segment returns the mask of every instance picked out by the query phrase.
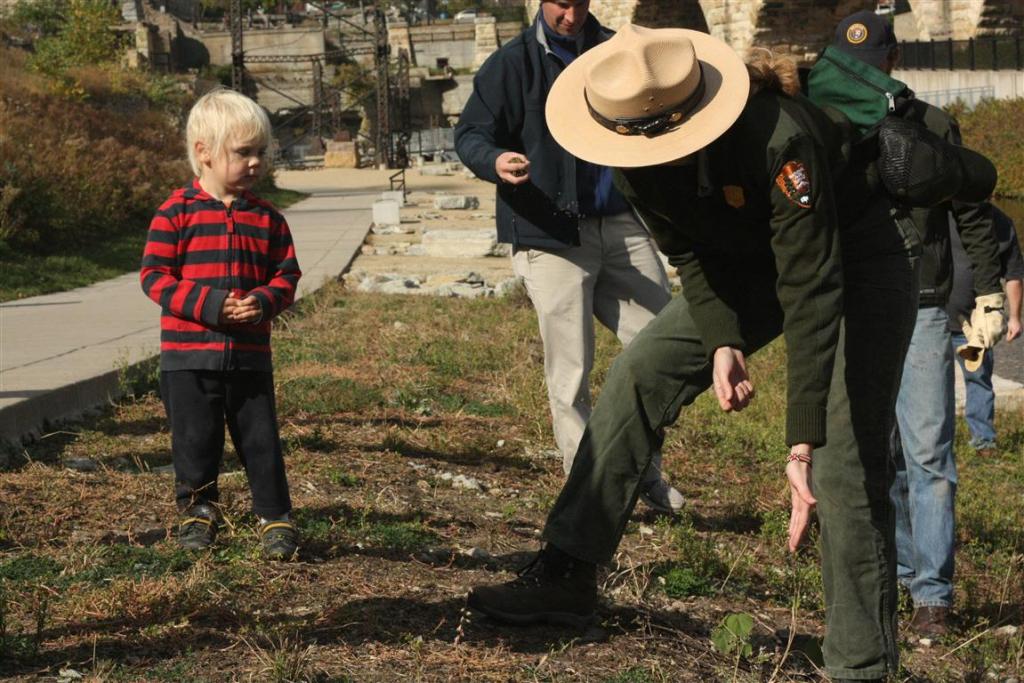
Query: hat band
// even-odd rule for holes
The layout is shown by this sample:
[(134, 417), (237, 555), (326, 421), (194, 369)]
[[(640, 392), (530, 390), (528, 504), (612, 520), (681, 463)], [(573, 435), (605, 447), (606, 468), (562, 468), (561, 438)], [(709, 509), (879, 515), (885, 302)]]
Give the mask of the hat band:
[(677, 106), (658, 115), (642, 117), (609, 119), (597, 112), (591, 104), (584, 87), (584, 96), (589, 112), (593, 119), (603, 127), (620, 135), (629, 136), (643, 135), (647, 137), (654, 137), (678, 126), (695, 109), (702, 99), (705, 92), (705, 83), (702, 66), (699, 62), (700, 76), (698, 84), (694, 91)]

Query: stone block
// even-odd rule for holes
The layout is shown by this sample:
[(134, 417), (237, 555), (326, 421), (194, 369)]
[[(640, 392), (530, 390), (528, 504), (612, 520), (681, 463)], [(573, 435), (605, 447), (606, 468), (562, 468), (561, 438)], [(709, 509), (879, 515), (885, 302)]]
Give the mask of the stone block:
[(435, 195), (433, 203), (435, 210), (445, 210), (454, 209), (458, 210), (471, 209), (475, 209), (479, 207), (479, 201), (476, 196), (464, 195)]
[(406, 203), (405, 193), (400, 190), (390, 190), (381, 192), (381, 200), (392, 200), (397, 202), (400, 206), (404, 206)]
[(452, 175), (452, 170), (448, 164), (435, 164), (433, 165), (425, 165), (419, 169), (420, 174), (424, 176), (448, 176)]
[(498, 244), (496, 231), (491, 228), (481, 230), (433, 230), (425, 232), (422, 237), (421, 247), (425, 255), (432, 257), (447, 258), (475, 258), (492, 256)]
[(373, 203), (372, 210), (372, 218), (375, 226), (391, 226), (400, 224), (400, 216), (399, 203), (393, 200), (378, 200)]
[(328, 168), (359, 168), (359, 157), (356, 143), (351, 141), (347, 142), (331, 141), (327, 141), (324, 156), (324, 166)]

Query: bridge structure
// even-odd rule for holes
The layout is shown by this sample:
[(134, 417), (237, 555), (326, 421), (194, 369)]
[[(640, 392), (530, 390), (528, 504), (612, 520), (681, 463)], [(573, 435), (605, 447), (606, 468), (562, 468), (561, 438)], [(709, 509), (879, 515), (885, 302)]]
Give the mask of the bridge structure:
[[(330, 87), (324, 80), (324, 64), (346, 61), (354, 62), (356, 57), (369, 54), (373, 56), (375, 104), (372, 141), (376, 165), (391, 168), (404, 168), (408, 162), (405, 145), (409, 137), (409, 56), (405, 50), (398, 50), (397, 59), (392, 61), (386, 19), (382, 10), (373, 10), (373, 29), (369, 30), (337, 16), (366, 36), (368, 42), (323, 52), (304, 54), (248, 54), (244, 48), (244, 17), (241, 0), (228, 0), (226, 18), (231, 43), (231, 81), (233, 89), (244, 92), (252, 91), (254, 86), (271, 91), (295, 104), (294, 112), (276, 127), (281, 128), (290, 125), (297, 119), (311, 114), (313, 137), (320, 139), (341, 129), (342, 93), (349, 90), (349, 83)], [(308, 64), (312, 72), (312, 101), (305, 102), (275, 87), (246, 68), (246, 64), (286, 64)], [(327, 17), (332, 12), (325, 2), (311, 2)]]
[[(652, 27), (685, 27), (709, 32), (725, 41), (742, 54), (753, 46), (766, 47), (790, 54), (802, 61), (811, 61), (831, 39), (835, 26), (843, 17), (858, 10), (879, 8), (892, 14), (898, 37), (902, 40), (964, 40), (988, 35), (1021, 32), (1024, 27), (1024, 0), (592, 0), (590, 9), (604, 24), (614, 30), (629, 22)], [(540, 0), (527, 0), (527, 7), (532, 16), (540, 6)]]

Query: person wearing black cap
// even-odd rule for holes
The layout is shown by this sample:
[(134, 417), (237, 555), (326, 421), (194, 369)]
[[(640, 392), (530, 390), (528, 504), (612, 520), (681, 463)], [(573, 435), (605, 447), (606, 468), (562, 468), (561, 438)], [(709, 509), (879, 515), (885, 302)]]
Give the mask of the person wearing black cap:
[[(918, 318), (905, 364), (896, 408), (897, 428), (893, 441), (898, 474), (891, 493), (896, 510), (896, 540), (899, 582), (908, 587), (916, 609), (910, 626), (921, 635), (943, 635), (953, 595), (954, 503), (957, 479), (953, 450), (954, 423), (953, 360), (945, 305), (953, 282), (948, 220), (950, 212), (973, 267), (977, 309), (975, 321), (988, 345), (994, 344), (1005, 330), (997, 244), (992, 232), (991, 208), (983, 191), (973, 187), (990, 187), (994, 170), (985, 159), (963, 152), (957, 122), (942, 110), (914, 98), (913, 91), (890, 75), (899, 59), (899, 47), (888, 19), (867, 10), (848, 16), (837, 27), (833, 44), (825, 49), (808, 76), (808, 97), (821, 107), (841, 111), (859, 136), (877, 135), (881, 152), (879, 167), (884, 167), (887, 147), (934, 141), (929, 132), (954, 146), (947, 150), (917, 157), (932, 165), (932, 182), (918, 183), (916, 189), (945, 200), (933, 207), (908, 210), (923, 243)], [(910, 164), (892, 173), (902, 177), (904, 198), (914, 193), (914, 177), (928, 172)], [(927, 207), (929, 200), (915, 204)]]

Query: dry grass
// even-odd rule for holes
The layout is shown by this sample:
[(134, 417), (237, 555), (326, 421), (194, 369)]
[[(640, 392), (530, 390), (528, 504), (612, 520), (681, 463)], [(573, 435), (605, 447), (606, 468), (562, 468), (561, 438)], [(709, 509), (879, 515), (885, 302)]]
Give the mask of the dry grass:
[[(582, 634), (553, 629), (510, 629), (462, 615), (464, 596), (472, 584), (506, 579), (527, 559), (562, 480), (560, 462), (544, 455), (552, 446), (534, 315), (523, 300), (471, 301), (355, 295), (330, 286), (282, 320), (276, 333), (278, 396), (292, 495), (305, 542), (298, 563), (269, 565), (259, 560), (245, 477), (229, 452), (220, 484), (228, 523), (212, 552), (193, 556), (175, 549), (171, 476), (159, 469), (171, 462), (161, 403), (152, 393), (110, 408), (93, 419), (63, 428), (17, 455), (15, 467), (0, 476), (0, 674), (16, 680), (51, 679), (69, 667), (91, 680), (424, 681), (818, 681), (813, 655), (822, 620), (819, 573), (813, 549), (791, 558), (783, 552), (785, 498), (775, 456), (780, 451), (784, 353), (774, 346), (752, 364), (761, 391), (756, 406), (739, 420), (722, 415), (703, 399), (686, 413), (666, 446), (666, 470), (691, 501), (687, 516), (670, 522), (638, 509), (614, 563), (603, 576), (602, 626)], [(1004, 415), (1001, 426), (1006, 451), (992, 462), (961, 457), (958, 625), (952, 636), (928, 649), (906, 642), (903, 663), (922, 681), (1000, 680), (1024, 673), (1024, 636), (998, 629), (1020, 624), (1024, 587), (1022, 520), (1024, 418)], [(725, 616), (740, 612), (753, 616), (752, 656), (738, 659), (716, 652), (709, 637)], [(598, 384), (617, 346), (605, 333), (599, 343)], [(481, 491), (452, 488), (447, 475), (462, 474), (480, 481)], [(77, 473), (62, 466), (69, 458), (90, 458), (97, 470)]]

